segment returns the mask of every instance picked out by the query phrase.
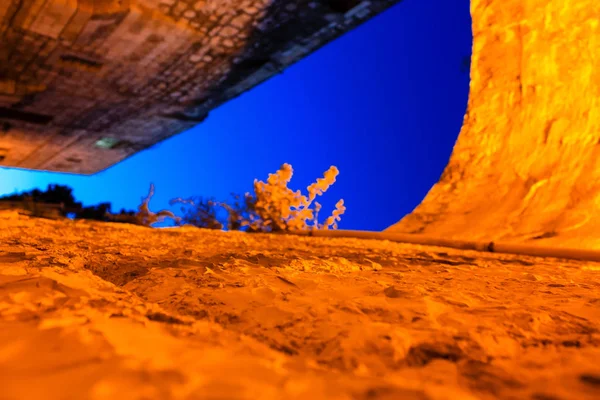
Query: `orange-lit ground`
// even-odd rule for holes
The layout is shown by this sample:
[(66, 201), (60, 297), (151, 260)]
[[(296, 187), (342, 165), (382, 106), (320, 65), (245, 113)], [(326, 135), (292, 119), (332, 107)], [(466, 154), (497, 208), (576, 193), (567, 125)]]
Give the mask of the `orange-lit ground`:
[(193, 228), (158, 230), (126, 225), (32, 219), (7, 211), (0, 214), (0, 399), (313, 399), (600, 399), (600, 264), (595, 263), (498, 255), (373, 241), (287, 237), (206, 231)]

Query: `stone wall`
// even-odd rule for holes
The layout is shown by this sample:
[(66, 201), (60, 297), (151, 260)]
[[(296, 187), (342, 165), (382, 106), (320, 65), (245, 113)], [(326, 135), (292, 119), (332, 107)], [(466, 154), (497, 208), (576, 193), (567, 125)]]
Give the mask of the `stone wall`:
[(0, 5), (0, 165), (25, 168), (89, 174), (102, 170), (143, 149), (200, 123), (212, 109), (267, 79), (313, 51), (399, 1), (395, 0), (361, 1), (351, 0), (1, 0)]
[(573, 2), (565, 0), (472, 0), (471, 8), (474, 40), (472, 61), (470, 98), (464, 124), (449, 163), (440, 180), (416, 209), (387, 231), (419, 233), (447, 238), (522, 241), (565, 247), (600, 248), (600, 68), (600, 2), (593, 0), (580, 0)]

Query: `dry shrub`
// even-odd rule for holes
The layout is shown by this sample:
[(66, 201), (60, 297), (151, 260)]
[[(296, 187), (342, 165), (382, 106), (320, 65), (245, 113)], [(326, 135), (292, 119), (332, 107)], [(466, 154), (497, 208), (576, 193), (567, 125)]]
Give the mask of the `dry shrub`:
[(219, 204), (213, 199), (205, 199), (201, 197), (194, 197), (187, 199), (178, 198), (170, 201), (170, 205), (181, 204), (180, 209), (183, 215), (178, 222), (179, 225), (190, 225), (203, 228), (212, 229), (222, 229), (223, 225), (218, 219), (216, 207)]
[(284, 232), (303, 231), (311, 229), (337, 229), (337, 225), (346, 209), (342, 199), (338, 201), (332, 215), (327, 218), (323, 224), (318, 223), (318, 214), (322, 207), (316, 200), (317, 196), (323, 195), (336, 180), (339, 171), (335, 166), (331, 166), (324, 174), (323, 178), (318, 178), (316, 182), (307, 187), (308, 195), (303, 195), (300, 190), (294, 191), (287, 186), (293, 175), (292, 165), (286, 163), (282, 165), (276, 173), (270, 174), (266, 182), (255, 180), (254, 185), (254, 195), (246, 194), (245, 199), (245, 215), (237, 216), (240, 227), (248, 227), (251, 231), (270, 232)]
[(180, 220), (180, 217), (175, 216), (171, 211), (167, 210), (162, 210), (156, 213), (152, 212), (149, 208), (149, 203), (151, 198), (154, 194), (154, 184), (151, 183), (149, 193), (146, 197), (142, 198), (142, 203), (138, 207), (138, 211), (135, 216), (138, 224), (149, 227), (156, 223), (161, 222), (166, 218), (172, 218), (177, 224)]
[(255, 229), (246, 222), (250, 220), (252, 214), (252, 220), (256, 219), (254, 210), (255, 208), (255, 197), (248, 193), (244, 194), (246, 195), (232, 194), (233, 200), (231, 203), (226, 203), (222, 202), (217, 204), (225, 209), (228, 215), (227, 220), (227, 226), (229, 230), (244, 230), (247, 232), (255, 232), (259, 231)]

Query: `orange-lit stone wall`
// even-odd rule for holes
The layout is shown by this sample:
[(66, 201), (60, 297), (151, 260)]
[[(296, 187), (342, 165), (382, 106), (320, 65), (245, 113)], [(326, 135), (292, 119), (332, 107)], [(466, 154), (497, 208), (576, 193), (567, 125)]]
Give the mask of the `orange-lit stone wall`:
[(410, 232), (461, 239), (482, 239), (538, 243), (545, 245), (568, 247), (600, 248), (600, 21), (600, 2), (593, 0), (471, 0), (474, 39), (469, 103), (463, 126), (449, 163), (441, 178), (414, 212), (387, 230), (391, 232)]

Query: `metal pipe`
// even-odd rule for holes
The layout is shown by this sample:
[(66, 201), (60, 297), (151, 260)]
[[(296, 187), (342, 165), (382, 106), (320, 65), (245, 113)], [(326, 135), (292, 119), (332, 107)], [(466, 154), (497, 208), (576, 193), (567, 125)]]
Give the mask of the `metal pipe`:
[(417, 234), (408, 234), (368, 231), (340, 230), (314, 230), (303, 232), (294, 232), (295, 235), (320, 237), (339, 238), (351, 238), (375, 240), (386, 240), (394, 242), (444, 247), (464, 250), (521, 255), (540, 257), (548, 257), (589, 261), (600, 262), (600, 250), (587, 249), (559, 248), (547, 247), (523, 244), (507, 243), (488, 241), (471, 241), (448, 239), (431, 237)]

